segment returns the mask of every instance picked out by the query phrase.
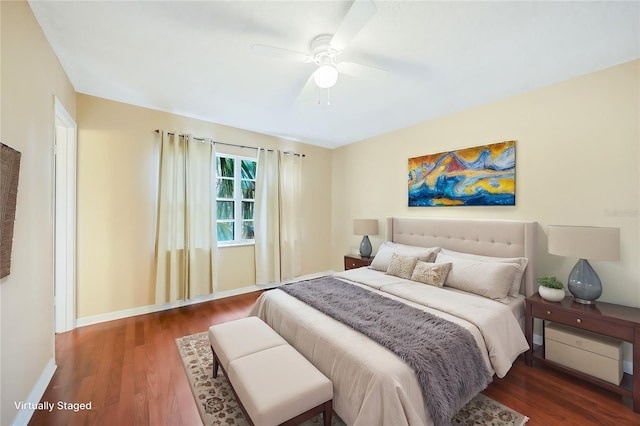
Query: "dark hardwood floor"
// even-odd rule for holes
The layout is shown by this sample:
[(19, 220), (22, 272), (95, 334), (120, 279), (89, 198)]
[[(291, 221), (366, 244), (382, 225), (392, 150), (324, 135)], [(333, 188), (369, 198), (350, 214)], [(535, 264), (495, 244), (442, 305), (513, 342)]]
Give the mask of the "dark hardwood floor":
[[(175, 343), (175, 338), (207, 330), (210, 325), (245, 316), (260, 293), (256, 292), (186, 307), (84, 327), (56, 336), (56, 360), (58, 367), (42, 399), (55, 404), (59, 401), (71, 403), (91, 402), (91, 410), (74, 411), (70, 410), (36, 411), (29, 425), (158, 425), (185, 426), (200, 425), (201, 421)], [(530, 417), (527, 426), (566, 425), (640, 425), (640, 415), (633, 412), (618, 395), (565, 375), (540, 366), (526, 367), (523, 360), (519, 358), (505, 379), (497, 379), (483, 392), (488, 396)]]

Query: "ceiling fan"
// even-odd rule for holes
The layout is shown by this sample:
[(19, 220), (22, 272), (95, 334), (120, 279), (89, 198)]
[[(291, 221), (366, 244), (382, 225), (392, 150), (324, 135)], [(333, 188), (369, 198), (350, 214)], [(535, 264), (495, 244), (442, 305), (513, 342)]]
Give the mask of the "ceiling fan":
[(376, 13), (377, 8), (372, 0), (355, 0), (343, 20), (335, 34), (324, 34), (316, 36), (311, 42), (309, 52), (305, 53), (277, 47), (259, 44), (253, 45), (251, 49), (255, 55), (303, 63), (313, 63), (317, 65), (316, 70), (312, 73), (302, 91), (299, 99), (313, 88), (314, 84), (321, 89), (329, 89), (337, 83), (340, 73), (356, 77), (372, 79), (383, 77), (387, 74), (387, 70), (350, 62), (338, 61), (338, 58), (348, 44)]

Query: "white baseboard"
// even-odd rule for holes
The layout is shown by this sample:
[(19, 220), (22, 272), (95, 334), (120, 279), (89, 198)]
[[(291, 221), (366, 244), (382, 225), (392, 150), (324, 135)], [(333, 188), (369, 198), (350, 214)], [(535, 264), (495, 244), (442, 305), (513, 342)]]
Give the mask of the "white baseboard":
[[(631, 361), (623, 360), (623, 371), (628, 374), (633, 374), (633, 364)], [(535, 345), (542, 345), (543, 343), (543, 339), (541, 335), (535, 334), (533, 336), (533, 341)]]
[[(76, 321), (76, 327), (81, 327), (124, 318), (140, 315), (158, 312), (165, 310), (181, 307), (214, 300), (267, 289), (276, 287), (283, 284), (294, 280), (286, 280), (282, 283), (275, 283), (264, 285), (255, 285), (242, 288), (224, 291), (210, 295), (202, 296), (192, 300), (184, 301), (179, 301), (159, 306), (155, 305), (150, 305), (107, 313), (79, 318)], [(326, 271), (295, 278), (295, 280), (305, 279), (310, 279), (335, 273), (334, 271)]]
[(35, 408), (40, 401), (46, 390), (57, 368), (54, 358), (51, 358), (48, 362), (35, 385), (25, 401), (15, 401), (15, 404), (20, 404), (21, 409), (19, 409), (13, 422), (12, 423), (13, 426), (27, 426), (35, 411)]
[(541, 335), (535, 334), (533, 336), (533, 343), (536, 345), (542, 345), (543, 343), (543, 339)]
[(81, 327), (124, 318), (167, 310), (228, 297), (266, 289), (269, 286), (256, 286), (258, 285), (225, 291), (209, 295), (199, 297), (192, 300), (182, 301), (178, 301), (161, 305), (150, 305), (90, 316), (78, 318), (76, 322), (76, 327)]
[(284, 281), (283, 282), (282, 284), (303, 280), (308, 280), (321, 277), (324, 276), (333, 275), (337, 272), (333, 270), (326, 270), (328, 271), (324, 271), (297, 277), (292, 279), (288, 279)]
[(633, 363), (630, 361), (623, 360), (623, 371), (628, 374), (633, 375)]

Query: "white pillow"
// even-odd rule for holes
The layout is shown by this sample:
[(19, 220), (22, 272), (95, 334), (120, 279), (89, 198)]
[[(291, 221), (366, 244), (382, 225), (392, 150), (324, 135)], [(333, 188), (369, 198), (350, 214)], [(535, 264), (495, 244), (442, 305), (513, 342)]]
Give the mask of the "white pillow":
[(406, 257), (416, 257), (417, 259), (422, 261), (433, 262), (440, 247), (435, 247), (427, 248), (394, 243), (386, 241), (380, 246), (370, 266), (371, 268), (379, 271), (386, 272), (390, 264), (393, 253)]
[(505, 303), (509, 302), (507, 297), (518, 268), (517, 264), (496, 262), (479, 261), (454, 257), (439, 252), (435, 263), (451, 263), (452, 267), (447, 276), (444, 285), (454, 288), (479, 295)]
[(528, 258), (523, 257), (509, 258), (486, 256), (454, 251), (442, 248), (439, 252), (454, 257), (472, 260), (488, 262), (509, 263), (517, 264), (517, 271), (514, 277), (509, 293), (510, 296), (517, 296), (520, 292), (523, 276), (528, 263)]
[(400, 256), (393, 252), (391, 261), (387, 270), (385, 273), (389, 275), (393, 275), (407, 280), (411, 278), (415, 266), (418, 261), (417, 257), (410, 257)]
[(417, 261), (415, 267), (411, 276), (411, 280), (438, 287), (443, 287), (447, 276), (451, 268), (452, 264), (450, 263), (430, 263), (421, 261)]

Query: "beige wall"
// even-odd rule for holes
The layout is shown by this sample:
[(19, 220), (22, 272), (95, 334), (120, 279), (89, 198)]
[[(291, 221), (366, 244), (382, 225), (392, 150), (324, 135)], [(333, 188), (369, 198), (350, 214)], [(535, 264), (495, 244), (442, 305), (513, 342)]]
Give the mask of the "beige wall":
[[(152, 130), (160, 128), (212, 138), (218, 141), (257, 147), (280, 148), (306, 154), (304, 165), (303, 274), (326, 270), (330, 265), (330, 234), (325, 231), (330, 228), (331, 151), (321, 148), (171, 114), (79, 94), (77, 98), (78, 150), (78, 240), (77, 311), (80, 318), (148, 306), (155, 304), (155, 271), (154, 254), (159, 154), (159, 136)], [(232, 290), (255, 285), (253, 246), (220, 248), (218, 291)], [(255, 156), (255, 149), (234, 152)], [(218, 144), (218, 151), (230, 150)]]
[[(340, 267), (342, 255), (358, 245), (359, 238), (352, 235), (352, 218), (379, 218), (381, 227), (380, 235), (371, 240), (376, 247), (385, 236), (384, 218), (391, 216), (423, 216), (536, 220), (540, 224), (539, 275), (556, 275), (564, 281), (576, 260), (549, 255), (546, 251), (546, 225), (552, 224), (609, 226), (621, 229), (621, 258), (619, 262), (591, 262), (603, 281), (604, 290), (601, 300), (640, 307), (639, 235), (640, 159), (640, 61), (635, 61), (517, 96), (430, 121), (337, 149), (333, 153), (333, 266)], [(516, 207), (453, 207), (407, 208), (407, 158), (496, 142), (517, 140)]]
[(0, 394), (1, 402), (0, 425), (11, 425), (17, 413), (14, 402), (25, 401), (54, 355), (53, 308), (53, 162), (54, 95), (58, 97), (69, 113), (75, 117), (75, 93), (71, 85), (26, 2), (11, 2), (1, 1), (0, 5), (1, 17), (1, 141), (22, 153), (10, 275), (0, 280)]

